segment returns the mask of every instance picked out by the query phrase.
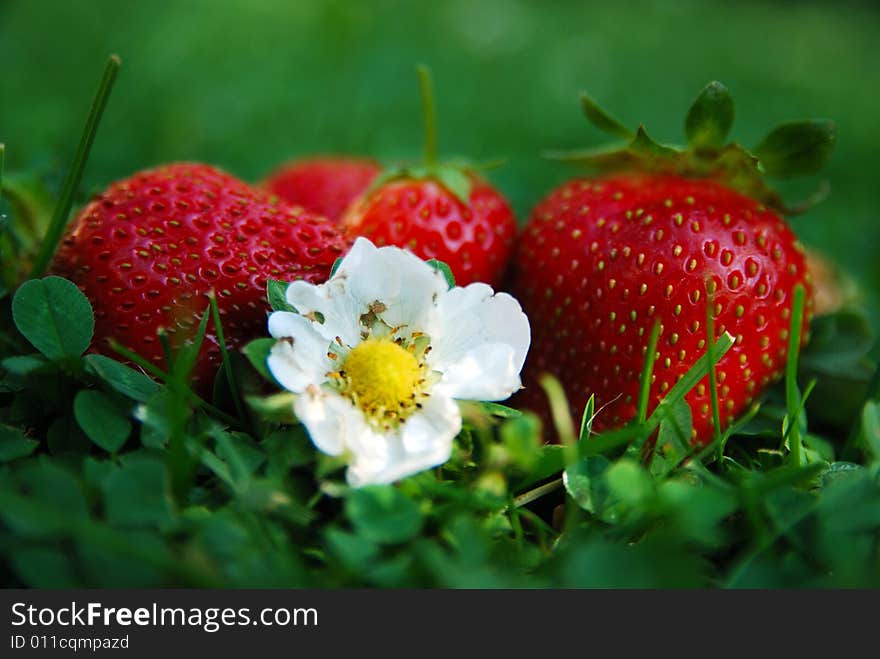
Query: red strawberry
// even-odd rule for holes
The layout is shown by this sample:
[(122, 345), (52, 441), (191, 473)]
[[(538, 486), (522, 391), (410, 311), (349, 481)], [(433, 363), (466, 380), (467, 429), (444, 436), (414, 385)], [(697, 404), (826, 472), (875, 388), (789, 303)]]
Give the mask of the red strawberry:
[[(198, 323), (207, 306), (207, 293), (215, 290), (228, 346), (233, 349), (252, 338), (265, 335), (267, 301), (265, 294), (267, 279), (323, 281), (347, 245), (334, 227), (323, 218), (294, 210), (230, 175), (207, 165), (180, 163), (142, 172), (113, 185), (83, 208), (65, 236), (52, 264), (53, 271), (74, 281), (90, 299), (95, 311), (94, 349), (115, 356), (107, 341), (112, 338), (159, 365), (165, 361), (156, 331), (163, 326), (172, 338), (185, 334)], [(192, 378), (204, 388), (216, 371), (220, 359), (217, 336), (211, 326)]]
[[(726, 90), (715, 82), (702, 93), (687, 119), (691, 149), (680, 153), (652, 142), (642, 128), (624, 150), (590, 153), (591, 161), (630, 171), (605, 177), (572, 180), (550, 193), (534, 210), (517, 246), (513, 287), (532, 323), (533, 339), (524, 379), (527, 391), (520, 403), (541, 409), (544, 404), (537, 378), (544, 371), (558, 376), (567, 391), (573, 413), (580, 414), (590, 393), (596, 395), (596, 430), (619, 426), (635, 416), (644, 352), (655, 321), (661, 330), (650, 393), (650, 409), (707, 349), (707, 303), (711, 292), (716, 336), (729, 331), (736, 343), (716, 366), (722, 425), (727, 425), (782, 372), (786, 359), (794, 286), (809, 283), (803, 250), (787, 224), (765, 204), (779, 199), (756, 179), (756, 157), (735, 145), (721, 146), (733, 115), (725, 119)], [(708, 377), (686, 396), (692, 411), (695, 443), (709, 442), (713, 429)], [(762, 166), (777, 174), (792, 173), (777, 129), (754, 151)], [(811, 157), (811, 169), (823, 162), (834, 136), (831, 124), (803, 123), (800, 133), (825, 134), (812, 151), (792, 149), (801, 159)], [(702, 142), (691, 115), (702, 110), (722, 129)], [(626, 129), (585, 98), (588, 115), (620, 136)], [(733, 190), (731, 184), (744, 185), (754, 198)], [(738, 167), (732, 174), (719, 160)]]
[(406, 247), (422, 258), (443, 260), (451, 269), (459, 285), (480, 281), (498, 286), (510, 253), (516, 232), (515, 218), (506, 200), (491, 186), (477, 177), (471, 177), (468, 199), (466, 204), (440, 182), (430, 178), (421, 180), (409, 178), (391, 180), (351, 207), (344, 220), (345, 230), (352, 236), (365, 236), (378, 245), (394, 245)]
[(374, 161), (361, 158), (322, 156), (292, 162), (281, 166), (268, 177), (262, 186), (288, 203), (302, 207), (309, 211), (326, 217), (332, 221), (337, 222), (351, 202), (365, 191), (381, 171), (381, 167)]
[(482, 281), (498, 286), (510, 255), (516, 231), (516, 219), (508, 203), (498, 191), (467, 168), (437, 162), (432, 91), (428, 71), (421, 67), (420, 72), (426, 124), (425, 166), (386, 170), (363, 196), (352, 204), (344, 215), (341, 223), (350, 237), (365, 236), (378, 245), (394, 245), (407, 248), (422, 258), (443, 260), (451, 269), (459, 285)]

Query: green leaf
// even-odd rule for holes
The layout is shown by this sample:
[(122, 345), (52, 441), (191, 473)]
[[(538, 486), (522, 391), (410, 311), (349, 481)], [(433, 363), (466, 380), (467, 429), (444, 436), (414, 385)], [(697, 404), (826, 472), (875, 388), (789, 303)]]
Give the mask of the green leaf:
[(526, 478), (516, 482), (514, 489), (517, 491), (523, 490), (555, 474), (559, 474), (565, 468), (567, 451), (566, 448), (556, 444), (548, 444), (541, 447), (541, 452), (539, 457)]
[(663, 145), (657, 142), (648, 135), (643, 125), (639, 125), (635, 136), (629, 145), (631, 150), (657, 158), (666, 158), (664, 157), (674, 158), (678, 156), (678, 152), (674, 149)]
[(266, 454), (254, 444), (252, 439), (244, 433), (228, 432), (215, 428), (211, 432), (217, 443), (216, 452), (218, 457), (229, 465), (235, 478), (239, 481), (245, 481), (254, 474), (259, 467), (266, 461)]
[(20, 376), (25, 376), (55, 366), (50, 363), (39, 353), (28, 355), (17, 355), (3, 359), (0, 363), (3, 369)]
[(455, 285), (455, 277), (450, 267), (444, 262), (437, 259), (431, 259), (425, 262), (433, 268), (441, 272), (446, 280), (449, 288), (452, 289)]
[(806, 120), (782, 124), (770, 132), (753, 151), (760, 161), (760, 166), (766, 174), (773, 177), (782, 178), (814, 174), (822, 168), (830, 156), (836, 141), (836, 126), (831, 120)]
[(470, 196), (473, 186), (472, 181), (469, 175), (459, 167), (451, 166), (447, 166), (434, 167), (432, 173), (434, 178), (439, 182), (459, 200), (465, 206), (470, 206)]
[(0, 462), (8, 462), (29, 455), (36, 449), (40, 443), (25, 436), (23, 432), (19, 429), (11, 426), (0, 424)]
[(315, 449), (302, 425), (275, 430), (266, 437), (262, 444), (266, 452), (268, 462), (266, 473), (269, 478), (286, 476), (291, 469), (311, 464), (315, 459)]
[(68, 453), (78, 454), (87, 453), (91, 445), (90, 441), (80, 428), (73, 414), (71, 413), (57, 419), (50, 425), (47, 434), (47, 444), (50, 451), (54, 456)]
[(58, 276), (50, 276), (43, 279), (26, 281), (16, 292), (12, 304), (13, 318), (16, 326), (23, 336), (38, 350), (50, 359), (77, 358), (89, 347), (94, 331), (94, 318), (90, 303), (83, 293), (71, 282)]
[[(278, 280), (268, 279), (266, 284), (267, 288), (267, 297), (271, 308), (276, 311), (284, 311), (297, 313), (297, 310), (287, 301), (286, 294), (289, 283)], [(336, 268), (339, 259), (333, 264)]]
[(499, 434), (502, 442), (517, 466), (531, 474), (536, 464), (542, 456), (542, 450), (540, 434), (540, 420), (531, 414), (520, 415), (512, 417), (500, 426)]
[(333, 266), (332, 264), (328, 279), (333, 277), (344, 260), (344, 257), (337, 257), (334, 261)]
[(94, 390), (81, 390), (74, 399), (74, 413), (78, 423), (87, 436), (98, 446), (110, 453), (115, 453), (123, 446), (131, 431), (132, 426), (126, 409), (114, 398), (100, 391)]
[(58, 533), (78, 522), (88, 518), (88, 506), (79, 480), (56, 461), (42, 455), (39, 459), (26, 461), (15, 473), (14, 481), (25, 497), (14, 497), (18, 505), (4, 501), (0, 507), (0, 513), (5, 521), (16, 533), (27, 536), (43, 536)]
[(673, 404), (665, 417), (660, 423), (654, 456), (651, 465), (651, 472), (657, 474), (665, 474), (677, 467), (688, 454), (689, 450), (692, 426), (692, 416), (690, 407), (686, 400), (682, 399)]
[(614, 497), (633, 506), (634, 508), (641, 507), (654, 493), (653, 483), (647, 472), (635, 461), (627, 459), (622, 459), (610, 466), (605, 474), (605, 481), (610, 491)]
[(106, 356), (94, 354), (85, 356), (86, 367), (109, 386), (119, 393), (138, 402), (145, 402), (159, 391), (160, 385), (146, 375)]
[(64, 548), (36, 545), (23, 547), (11, 553), (9, 557), (12, 568), (21, 581), (31, 588), (74, 588), (81, 585), (77, 579), (73, 565), (73, 558)]
[(581, 425), (578, 440), (579, 447), (583, 446), (585, 442), (589, 440), (592, 432), (592, 425), (595, 412), (595, 395), (591, 394), (584, 409), (582, 416)]
[(351, 491), (345, 503), (345, 512), (358, 533), (368, 540), (381, 544), (395, 544), (404, 542), (416, 536), (421, 530), (423, 521), (417, 504), (391, 485), (372, 485)]
[(880, 402), (874, 401), (869, 401), (864, 407), (862, 414), (862, 436), (864, 444), (873, 456), (874, 461), (880, 462)]
[(266, 421), (276, 421), (280, 423), (292, 423), (296, 421), (293, 411), (293, 403), (295, 399), (295, 394), (286, 391), (264, 397), (254, 396), (248, 396), (245, 400), (252, 410), (260, 416)]
[(277, 341), (272, 338), (259, 338), (251, 341), (243, 348), (243, 353), (253, 367), (265, 378), (270, 381), (275, 382), (267, 366), (267, 360), (271, 350)]
[(732, 97), (726, 87), (718, 81), (714, 81), (705, 86), (697, 97), (688, 112), (685, 125), (686, 136), (690, 145), (697, 147), (719, 147), (723, 146), (734, 121), (734, 106)]
[(598, 105), (586, 92), (582, 92), (580, 97), (582, 108), (589, 121), (598, 129), (608, 134), (625, 139), (629, 140), (633, 138), (633, 134), (631, 130), (627, 129), (623, 124)]
[(604, 479), (604, 475), (612, 464), (605, 456), (592, 456), (581, 458), (566, 469), (563, 474), (563, 483), (568, 494), (580, 507), (591, 513), (598, 514), (604, 509), (609, 493)]
[(352, 534), (334, 527), (329, 527), (324, 534), (325, 543), (332, 554), (348, 569), (355, 572), (360, 572), (371, 565), (379, 553), (380, 548), (377, 544), (361, 535)]
[(484, 413), (495, 416), (500, 418), (511, 419), (520, 417), (524, 413), (519, 410), (496, 403), (482, 401), (477, 404)]
[[(187, 338), (179, 348), (171, 366), (170, 371), (174, 377), (187, 381), (189, 375), (192, 371), (194, 367), (206, 336), (208, 323), (211, 314), (209, 305), (203, 313), (201, 320), (193, 336)], [(162, 339), (161, 328), (160, 330), (160, 340)]]
[(826, 374), (835, 374), (851, 376), (858, 365), (868, 354), (875, 341), (875, 335), (864, 312), (849, 310), (844, 310), (836, 313), (817, 317), (811, 323), (811, 340), (801, 351), (800, 358), (801, 366)]
[(172, 519), (173, 509), (169, 477), (165, 465), (152, 457), (136, 456), (127, 460), (119, 470), (112, 472), (102, 484), (105, 512), (109, 523), (123, 527), (135, 527), (161, 525), (168, 523)]

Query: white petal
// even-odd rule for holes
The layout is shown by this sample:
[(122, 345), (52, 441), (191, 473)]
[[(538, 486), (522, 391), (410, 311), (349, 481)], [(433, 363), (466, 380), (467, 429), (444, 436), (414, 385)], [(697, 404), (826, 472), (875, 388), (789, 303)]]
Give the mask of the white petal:
[(402, 426), (402, 445), (407, 454), (412, 455), (431, 453), (446, 445), (446, 437), (450, 441), (460, 432), (462, 421), (460, 411), (457, 404), (449, 397), (441, 395), (435, 393), (423, 403), (422, 408), (405, 421)]
[(327, 341), (333, 341), (337, 335), (349, 346), (355, 346), (360, 340), (360, 316), (367, 310), (361, 308), (357, 301), (348, 293), (346, 280), (334, 278), (323, 284), (315, 285), (301, 280), (293, 282), (288, 286), (286, 293), (287, 301), (296, 308), (299, 313), (311, 318), (316, 311), (323, 316), (323, 322), (310, 320), (316, 332), (320, 333)]
[(502, 400), (520, 388), (519, 373), (524, 363), (530, 342), (530, 329), (528, 320), (517, 301), (506, 293), (493, 294), (492, 288), (485, 284), (475, 283), (463, 288), (457, 287), (440, 296), (425, 328), (431, 339), (431, 351), (428, 356), (428, 362), (433, 369), (444, 374), (439, 385), (444, 393), (459, 399)]
[(376, 247), (366, 238), (358, 238), (329, 281), (318, 286), (302, 281), (293, 282), (287, 287), (286, 298), (301, 314), (311, 317), (316, 312), (323, 316), (323, 323), (314, 322), (316, 330), (330, 342), (338, 336), (351, 347), (360, 342), (360, 318), (380, 303), (385, 307), (379, 314), (386, 323), (393, 327), (403, 326), (407, 328), (399, 334), (406, 338), (409, 332), (422, 327), (435, 302), (448, 288), (442, 274), (411, 253), (398, 247)]
[(513, 348), (509, 344), (495, 343), (485, 344), (466, 353), (453, 363), (447, 366), (440, 380), (432, 389), (432, 393), (448, 396), (460, 400), (500, 401), (507, 398), (520, 389), (521, 382)]
[(405, 421), (396, 431), (383, 435), (362, 435), (360, 439), (371, 444), (351, 447), (353, 456), (347, 474), (347, 480), (352, 486), (359, 487), (364, 485), (390, 483), (444, 463), (450, 458), (454, 438), (461, 429), (461, 417), (457, 405), (449, 398), (438, 396), (430, 398), (423, 408)]
[(361, 412), (352, 405), (350, 401), (335, 393), (324, 390), (317, 390), (298, 395), (294, 402), (294, 412), (307, 429), (311, 439), (318, 449), (330, 455), (341, 455), (352, 445), (361, 443), (360, 435), (370, 431)]
[(268, 323), (269, 333), (275, 338), (285, 338), (291, 341), (280, 341), (273, 346), (267, 360), (267, 365), (274, 378), (285, 388), (299, 394), (310, 384), (319, 384), (326, 379), (325, 374), (332, 368), (327, 355), (328, 341), (315, 332), (310, 321), (296, 314), (288, 312), (273, 312), (269, 317)]
[(354, 247), (367, 243), (359, 252), (360, 259), (349, 267), (344, 262), (337, 272), (349, 275), (351, 294), (367, 308), (376, 301), (381, 302), (387, 309), (380, 314), (384, 321), (393, 327), (404, 326), (411, 331), (424, 325), (426, 317), (433, 307), (435, 300), (448, 290), (448, 284), (441, 273), (408, 251), (395, 247), (374, 248), (366, 239), (359, 239)]

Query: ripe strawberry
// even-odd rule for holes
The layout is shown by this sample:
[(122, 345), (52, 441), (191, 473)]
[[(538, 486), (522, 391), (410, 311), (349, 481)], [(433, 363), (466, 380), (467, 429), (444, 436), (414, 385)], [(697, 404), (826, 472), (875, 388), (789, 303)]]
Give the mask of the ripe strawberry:
[(288, 203), (302, 207), (309, 211), (323, 216), (334, 222), (338, 221), (351, 202), (365, 191), (381, 171), (381, 167), (374, 161), (360, 158), (323, 156), (294, 161), (281, 166), (268, 177), (262, 186)]
[[(116, 356), (108, 342), (111, 338), (160, 366), (165, 360), (156, 331), (163, 326), (172, 340), (188, 333), (200, 320), (208, 304), (207, 293), (215, 290), (228, 348), (234, 348), (265, 332), (266, 279), (323, 281), (347, 245), (334, 227), (325, 219), (292, 209), (232, 176), (207, 165), (180, 163), (145, 171), (113, 184), (84, 208), (69, 228), (55, 257), (51, 270), (74, 281), (89, 298), (95, 310), (94, 350)], [(204, 390), (220, 363), (218, 339), (211, 325), (192, 378)]]
[[(659, 321), (661, 330), (650, 393), (651, 409), (707, 349), (707, 304), (711, 304), (716, 336), (728, 331), (736, 342), (716, 366), (722, 426), (730, 423), (785, 367), (794, 286), (804, 284), (807, 290), (807, 318), (812, 304), (803, 250), (788, 226), (768, 204), (780, 201), (757, 177), (758, 165), (776, 175), (799, 173), (817, 168), (831, 149), (833, 125), (809, 121), (778, 128), (751, 154), (737, 145), (722, 145), (733, 116), (726, 89), (714, 82), (699, 96), (687, 119), (690, 149), (680, 152), (653, 142), (641, 127), (634, 136), (585, 97), (585, 109), (592, 120), (618, 135), (632, 135), (632, 143), (620, 150), (587, 154), (589, 161), (623, 173), (572, 180), (553, 191), (535, 209), (518, 242), (513, 288), (532, 322), (533, 340), (524, 378), (527, 391), (519, 403), (541, 409), (544, 403), (536, 378), (545, 371), (556, 375), (566, 388), (573, 412), (579, 415), (590, 393), (596, 395), (596, 431), (618, 426), (634, 418), (646, 346), (654, 323)], [(708, 376), (687, 395), (693, 418), (693, 442), (708, 443), (713, 430)], [(792, 140), (809, 135), (805, 149), (791, 149)], [(749, 197), (732, 188), (747, 189)]]
[(346, 230), (350, 236), (365, 236), (378, 245), (395, 245), (408, 248), (422, 258), (443, 260), (451, 269), (459, 285), (480, 281), (498, 286), (512, 247), (516, 231), (515, 217), (506, 200), (491, 186), (475, 176), (471, 176), (466, 204), (440, 182), (431, 178), (425, 179), (404, 178), (389, 181), (352, 206), (344, 220)]
[(424, 166), (388, 170), (375, 180), (370, 189), (350, 206), (340, 222), (349, 237), (365, 236), (378, 245), (394, 245), (406, 248), (422, 258), (443, 260), (451, 269), (459, 286), (481, 280), (498, 287), (512, 249), (516, 231), (516, 221), (512, 209), (501, 194), (467, 167), (437, 163), (433, 100), (429, 75), (426, 69), (420, 68), (426, 127), (425, 162)]

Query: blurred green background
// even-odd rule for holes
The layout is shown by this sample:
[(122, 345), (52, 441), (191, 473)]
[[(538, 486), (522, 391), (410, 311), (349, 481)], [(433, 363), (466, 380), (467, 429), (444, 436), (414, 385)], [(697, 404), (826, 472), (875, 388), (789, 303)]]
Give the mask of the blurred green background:
[[(524, 218), (532, 204), (574, 170), (538, 157), (545, 147), (586, 147), (604, 141), (581, 117), (576, 94), (586, 88), (629, 125), (643, 121), (658, 140), (681, 141), (684, 112), (701, 85), (714, 78), (726, 82), (738, 102), (734, 137), (751, 146), (773, 125), (786, 119), (827, 116), (839, 122), (839, 144), (826, 174), (833, 187), (830, 199), (794, 223), (806, 243), (823, 248), (864, 284), (872, 317), (877, 321), (880, 297), (877, 156), (880, 145), (880, 7), (852, 2), (581, 2), (506, 0), (453, 0), (435, 3), (250, 0), (127, 1), (0, 0), (0, 141), (7, 142), (9, 170), (61, 177), (72, 157), (86, 111), (108, 52), (120, 53), (124, 65), (86, 171), (84, 191), (93, 191), (144, 166), (181, 159), (210, 161), (253, 181), (287, 158), (313, 152), (353, 152), (389, 159), (418, 156), (421, 145), (421, 117), (414, 65), (423, 61), (434, 68), (442, 152), (479, 159), (507, 158), (507, 166), (490, 174)], [(785, 187), (794, 202), (818, 181)]]

